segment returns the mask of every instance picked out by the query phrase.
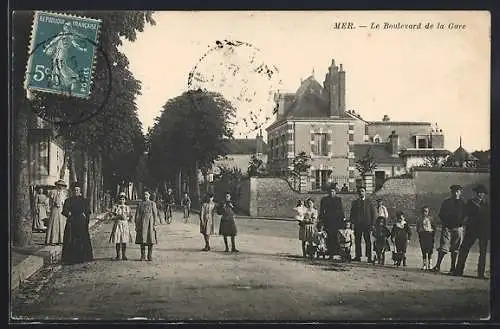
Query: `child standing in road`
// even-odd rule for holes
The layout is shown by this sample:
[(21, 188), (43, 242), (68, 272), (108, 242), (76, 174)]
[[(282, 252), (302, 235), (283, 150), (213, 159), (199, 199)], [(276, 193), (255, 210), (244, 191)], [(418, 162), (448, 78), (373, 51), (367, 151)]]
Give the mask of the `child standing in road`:
[(344, 222), (344, 227), (338, 230), (337, 233), (338, 240), (340, 248), (341, 257), (342, 261), (346, 261), (350, 262), (351, 260), (351, 248), (354, 241), (354, 233), (352, 229), (351, 228), (351, 224), (348, 220)]
[(435, 225), (434, 220), (430, 214), (430, 209), (427, 205), (422, 208), (422, 214), (417, 220), (417, 231), (421, 248), (423, 263), (422, 270), (428, 270), (432, 269), (432, 257), (434, 244), (435, 234)]
[(190, 214), (191, 200), (187, 192), (185, 192), (183, 197), (181, 201), (181, 206), (183, 207), (184, 213), (184, 218), (185, 222), (187, 222)]
[(132, 239), (131, 233), (129, 227), (129, 223), (132, 219), (132, 213), (130, 207), (124, 203), (126, 203), (126, 195), (123, 191), (119, 196), (119, 203), (113, 207), (111, 214), (114, 216), (114, 222), (111, 234), (109, 239), (111, 243), (115, 243), (116, 251), (116, 260), (120, 260), (120, 249), (121, 251), (121, 260), (127, 260), (126, 253), (126, 249), (127, 243), (131, 241)]
[(386, 218), (380, 215), (377, 219), (377, 224), (374, 230), (373, 234), (375, 240), (373, 244), (373, 248), (376, 254), (375, 262), (376, 260), (379, 265), (385, 265), (385, 253), (390, 250), (389, 240), (391, 236), (391, 232), (389, 230), (386, 226)]
[(393, 227), (391, 231), (391, 238), (393, 243), (394, 243), (397, 255), (396, 266), (400, 266), (402, 261), (403, 266), (406, 266), (406, 254), (408, 243), (411, 238), (411, 231), (409, 226), (405, 219), (404, 212), (398, 211), (396, 215), (396, 222)]

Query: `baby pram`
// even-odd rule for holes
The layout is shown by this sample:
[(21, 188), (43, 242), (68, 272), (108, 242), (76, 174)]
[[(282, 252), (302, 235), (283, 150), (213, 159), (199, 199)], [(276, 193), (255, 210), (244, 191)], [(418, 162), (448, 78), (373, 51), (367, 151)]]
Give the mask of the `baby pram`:
[(327, 252), (327, 248), (326, 244), (327, 234), (325, 231), (314, 231), (312, 235), (311, 239), (307, 244), (306, 250), (307, 252), (307, 256), (312, 259), (315, 259), (321, 257), (325, 259)]

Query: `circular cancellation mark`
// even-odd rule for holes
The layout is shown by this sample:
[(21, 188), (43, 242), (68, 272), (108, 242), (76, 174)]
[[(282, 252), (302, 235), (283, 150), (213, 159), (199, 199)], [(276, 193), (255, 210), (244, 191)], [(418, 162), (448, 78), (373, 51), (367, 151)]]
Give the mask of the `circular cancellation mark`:
[(187, 85), (189, 90), (197, 90), (217, 92), (229, 101), (236, 108), (235, 133), (241, 137), (254, 133), (272, 120), (276, 109), (276, 103), (274, 99), (274, 93), (278, 92), (281, 84), (278, 68), (274, 65), (267, 65), (261, 50), (246, 42), (230, 40), (217, 40), (199, 60), (189, 74)]
[[(107, 54), (95, 41), (83, 36), (77, 35), (70, 33), (62, 33), (67, 34), (86, 42), (93, 46), (96, 51), (96, 57), (94, 71), (96, 71), (98, 62), (103, 60), (103, 65), (105, 69), (106, 73), (96, 72), (97, 78), (106, 79), (105, 89), (97, 90), (93, 87), (88, 98), (76, 97), (73, 93), (72, 88), (61, 88), (59, 92), (47, 92), (30, 89), (28, 92), (33, 94), (31, 110), (42, 119), (53, 124), (60, 126), (66, 126), (79, 124), (87, 121), (103, 111), (110, 98), (112, 87), (112, 71), (110, 62)], [(94, 76), (94, 72), (87, 72), (82, 68), (78, 68), (78, 61), (74, 55), (68, 61), (72, 67), (71, 69), (79, 74), (76, 83), (94, 84), (91, 80)], [(61, 32), (37, 44), (29, 54), (28, 60), (41, 49), (57, 37), (61, 37)], [(50, 74), (52, 69), (48, 68), (44, 71), (38, 72), (32, 69), (26, 73), (32, 76), (39, 74)], [(53, 81), (48, 79), (47, 87), (51, 89)], [(95, 104), (95, 107), (89, 111), (89, 103)], [(60, 99), (66, 96), (65, 100)]]

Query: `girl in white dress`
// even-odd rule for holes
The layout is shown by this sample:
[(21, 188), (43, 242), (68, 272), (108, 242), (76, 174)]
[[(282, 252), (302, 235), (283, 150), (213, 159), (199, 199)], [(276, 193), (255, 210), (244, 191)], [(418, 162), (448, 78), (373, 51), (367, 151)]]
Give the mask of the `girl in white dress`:
[(314, 201), (310, 198), (306, 200), (306, 208), (305, 206), (303, 221), (302, 219), (299, 234), (299, 238), (302, 242), (302, 246), (303, 256), (305, 257), (307, 256), (306, 249), (306, 244), (312, 242), (312, 237), (317, 225), (318, 221), (318, 212), (314, 205)]
[(110, 239), (110, 243), (115, 243), (116, 249), (116, 260), (120, 260), (120, 249), (122, 254), (122, 260), (127, 260), (126, 253), (126, 246), (128, 242), (131, 242), (132, 238), (129, 227), (129, 224), (132, 220), (132, 215), (131, 208), (126, 204), (126, 195), (122, 192), (119, 196), (119, 203), (113, 207), (112, 214), (114, 217), (114, 223), (111, 234)]

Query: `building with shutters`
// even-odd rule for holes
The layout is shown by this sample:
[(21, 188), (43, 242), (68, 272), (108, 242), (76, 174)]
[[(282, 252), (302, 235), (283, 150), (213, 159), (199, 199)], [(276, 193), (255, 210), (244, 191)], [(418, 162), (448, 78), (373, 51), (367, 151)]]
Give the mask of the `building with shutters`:
[(355, 166), (356, 161), (363, 157), (369, 149), (378, 165), (375, 175), (376, 181), (383, 181), (388, 177), (397, 176), (408, 172), (412, 167), (422, 165), (430, 155), (446, 157), (450, 152), (444, 149), (444, 135), (441, 129), (426, 122), (393, 122), (386, 116), (380, 121), (365, 121), (355, 110), (346, 110), (346, 73), (341, 63), (338, 67), (333, 59), (322, 85), (315, 79), (314, 72), (307, 79), (303, 80), (295, 93), (276, 93), (277, 108), (275, 120), (267, 129), (268, 153), (268, 168), (270, 172), (284, 175), (287, 170), (291, 169), (292, 161), (302, 151), (311, 157), (311, 168), (308, 174), (310, 191), (319, 190), (327, 184), (335, 182), (342, 187), (345, 182), (351, 191), (356, 188), (356, 180), (360, 178)]

